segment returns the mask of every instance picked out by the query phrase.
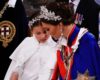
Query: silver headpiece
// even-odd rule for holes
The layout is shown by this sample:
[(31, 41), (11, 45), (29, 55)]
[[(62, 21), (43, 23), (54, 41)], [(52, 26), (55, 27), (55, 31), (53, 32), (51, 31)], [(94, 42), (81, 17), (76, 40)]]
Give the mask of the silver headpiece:
[(49, 20), (58, 21), (62, 19), (59, 15), (57, 17), (54, 12), (50, 11), (45, 7), (47, 6), (41, 6), (40, 9), (41, 9), (39, 18), (41, 18), (39, 19), (43, 18), (47, 20)]
[(31, 29), (31, 27), (35, 22), (40, 21), (40, 19), (36, 17), (37, 18), (34, 18), (30, 21), (29, 21), (28, 25)]

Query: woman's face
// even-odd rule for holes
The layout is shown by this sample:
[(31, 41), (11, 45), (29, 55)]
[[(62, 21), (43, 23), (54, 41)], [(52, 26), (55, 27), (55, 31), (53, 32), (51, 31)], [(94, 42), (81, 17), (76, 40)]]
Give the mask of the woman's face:
[(44, 29), (39, 25), (39, 26), (34, 27), (32, 30), (32, 34), (34, 34), (37, 40), (41, 43), (45, 42), (47, 40), (49, 35), (48, 35)]
[(60, 27), (59, 25), (55, 26), (50, 24), (44, 23), (42, 21), (42, 26), (44, 29), (45, 30), (53, 37), (57, 39), (61, 36), (61, 32)]

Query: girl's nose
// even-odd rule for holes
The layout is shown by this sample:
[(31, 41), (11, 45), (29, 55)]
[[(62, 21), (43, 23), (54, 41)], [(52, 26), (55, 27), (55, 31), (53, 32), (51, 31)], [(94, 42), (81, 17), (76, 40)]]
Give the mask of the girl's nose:
[(46, 36), (46, 34), (43, 34), (42, 33), (41, 38), (45, 38)]

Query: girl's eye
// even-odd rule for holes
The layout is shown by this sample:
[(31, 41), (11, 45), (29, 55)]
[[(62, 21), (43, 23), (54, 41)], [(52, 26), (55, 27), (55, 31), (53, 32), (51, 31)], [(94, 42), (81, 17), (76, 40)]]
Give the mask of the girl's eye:
[(42, 32), (45, 34), (48, 32), (45, 30)]
[(39, 35), (42, 33), (40, 32), (35, 33), (38, 35)]
[(49, 31), (49, 29), (46, 30)]

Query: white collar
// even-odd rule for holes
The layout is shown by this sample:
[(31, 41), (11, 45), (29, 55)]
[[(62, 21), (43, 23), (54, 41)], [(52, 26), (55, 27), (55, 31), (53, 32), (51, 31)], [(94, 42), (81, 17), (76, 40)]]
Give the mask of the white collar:
[(80, 43), (79, 42), (83, 35), (89, 31), (85, 28), (81, 28), (78, 34), (75, 44), (71, 46), (71, 47), (74, 53), (78, 48)]
[(80, 0), (74, 0), (73, 2), (70, 0), (69, 1), (69, 3), (73, 3), (74, 5), (74, 13), (75, 13), (78, 6), (80, 2)]
[(38, 42), (34, 36), (30, 37), (26, 37), (19, 45), (14, 51), (9, 58), (12, 60), (20, 62), (19, 63), (19, 64), (23, 64), (25, 62), (33, 55), (39, 50), (39, 46), (40, 47)]
[(100, 0), (95, 0), (95, 1), (99, 6), (100, 4)]
[(56, 47), (57, 43), (53, 40), (51, 36), (50, 35), (46, 43), (50, 46), (52, 47)]
[(72, 3), (77, 6), (79, 4), (80, 0), (74, 0), (73, 2), (70, 0), (69, 1), (69, 3)]
[(9, 0), (8, 2), (8, 6), (14, 8), (17, 0)]

